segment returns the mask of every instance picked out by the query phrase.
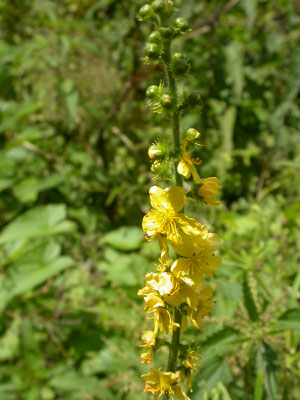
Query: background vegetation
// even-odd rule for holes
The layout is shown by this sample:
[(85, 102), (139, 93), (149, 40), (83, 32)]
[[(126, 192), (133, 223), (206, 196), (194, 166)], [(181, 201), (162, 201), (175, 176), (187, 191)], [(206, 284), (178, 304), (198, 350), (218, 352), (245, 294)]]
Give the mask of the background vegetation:
[[(161, 68), (143, 65), (143, 46), (148, 33), (146, 24), (138, 24), (136, 15), (144, 0), (0, 0), (0, 212), (1, 218), (0, 249), (0, 400), (75, 400), (146, 399), (140, 374), (148, 370), (139, 360), (140, 330), (149, 326), (144, 317), (142, 300), (135, 295), (159, 250), (150, 243), (144, 243), (140, 227), (142, 216), (149, 207), (147, 194), (151, 181), (147, 149), (154, 139), (171, 135), (168, 121), (162, 121), (146, 108), (144, 94), (148, 85), (158, 83), (162, 75)], [(189, 20), (193, 29), (186, 37), (177, 40), (176, 47), (189, 55), (193, 68), (185, 86), (201, 92), (203, 102), (201, 114), (190, 114), (183, 119), (183, 127), (194, 127), (201, 131), (204, 145), (202, 175), (220, 177), (223, 185), (221, 206), (213, 209), (190, 204), (189, 213), (204, 222), (221, 236), (223, 263), (212, 283), (218, 288), (213, 316), (207, 321), (205, 333), (186, 332), (188, 337), (202, 344), (203, 365), (194, 380), (193, 400), (278, 399), (299, 400), (299, 371), (300, 313), (299, 309), (300, 191), (299, 91), (300, 87), (300, 9), (297, 0), (177, 0), (181, 15)], [(167, 358), (162, 354), (159, 367)]]

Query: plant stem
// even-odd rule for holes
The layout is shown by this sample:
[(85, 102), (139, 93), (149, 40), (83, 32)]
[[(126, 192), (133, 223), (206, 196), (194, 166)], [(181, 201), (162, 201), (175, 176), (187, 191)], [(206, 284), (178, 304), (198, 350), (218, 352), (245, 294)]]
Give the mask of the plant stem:
[[(174, 147), (174, 151), (175, 155), (180, 154), (181, 150), (180, 130), (179, 119), (179, 112), (177, 102), (177, 91), (175, 78), (174, 78), (170, 67), (171, 55), (171, 40), (164, 40), (164, 62), (167, 75), (170, 93), (173, 102), (172, 121), (173, 135)], [(176, 185), (183, 187), (183, 179), (181, 175), (177, 171), (178, 161), (175, 161), (175, 171)]]
[[(179, 114), (177, 102), (177, 93), (176, 82), (171, 70), (170, 66), (171, 58), (171, 40), (164, 40), (164, 61), (168, 82), (171, 97), (173, 102), (172, 121), (173, 136), (174, 148), (174, 154), (177, 156), (181, 151), (180, 127), (179, 120)], [(172, 334), (171, 345), (169, 349), (169, 355), (167, 369), (168, 372), (175, 372), (177, 368), (177, 360), (179, 348), (180, 338), (180, 333), (181, 329), (179, 326)], [(181, 326), (182, 319), (182, 315), (179, 307), (174, 307), (173, 322), (178, 324)], [(181, 175), (177, 171), (178, 162), (177, 159), (174, 163), (175, 171), (176, 185), (182, 187), (183, 185), (183, 180)], [(163, 398), (168, 400), (169, 396), (166, 393)]]

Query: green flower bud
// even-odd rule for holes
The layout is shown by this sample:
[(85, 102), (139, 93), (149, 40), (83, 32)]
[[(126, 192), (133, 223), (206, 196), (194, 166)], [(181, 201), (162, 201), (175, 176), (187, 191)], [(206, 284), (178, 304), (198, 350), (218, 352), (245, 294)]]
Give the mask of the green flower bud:
[(184, 55), (179, 53), (175, 53), (172, 58), (171, 63), (171, 69), (173, 73), (175, 76), (182, 75), (188, 72), (190, 68), (190, 65)]
[(201, 105), (202, 101), (199, 92), (194, 91), (190, 93), (189, 93), (186, 99), (187, 105), (190, 107), (195, 107)]
[(158, 14), (159, 14), (167, 16), (172, 14), (177, 10), (174, 8), (174, 4), (172, 0), (154, 0), (152, 3), (152, 7), (154, 11)]
[(146, 43), (145, 50), (145, 55), (149, 57), (149, 59), (154, 60), (158, 60), (161, 54), (161, 48), (158, 44), (154, 43)]
[(155, 143), (151, 145), (148, 150), (148, 155), (151, 160), (163, 159), (166, 156), (167, 152), (166, 145), (163, 143)]
[(183, 34), (189, 31), (189, 26), (187, 21), (183, 18), (177, 18), (174, 22), (173, 26), (175, 30), (181, 32), (179, 33)]
[(156, 18), (155, 17), (155, 15), (153, 9), (150, 5), (146, 4), (147, 5), (142, 6), (139, 11), (139, 15), (142, 20), (147, 20)]
[(182, 98), (181, 105), (180, 103), (179, 109), (182, 111), (195, 108), (198, 107), (200, 107), (202, 103), (201, 97), (199, 93), (194, 91), (195, 92), (184, 92)]
[(173, 100), (172, 102), (172, 97), (168, 94), (163, 94), (160, 100), (160, 105), (161, 103), (162, 107), (169, 108), (172, 106)]
[(165, 7), (165, 1), (163, 0), (156, 0), (152, 2), (152, 7), (155, 12), (159, 14), (160, 12), (164, 11)]
[(201, 134), (200, 133), (200, 132), (193, 128), (188, 129), (185, 133), (184, 138), (189, 141), (195, 140), (195, 139), (199, 138)]
[(174, 35), (174, 30), (170, 27), (161, 27), (160, 29), (160, 33), (163, 38), (168, 39), (172, 38)]
[(161, 43), (162, 37), (161, 39), (161, 35), (159, 31), (155, 31), (151, 33), (149, 37), (149, 42), (152, 43), (157, 43), (157, 44)]
[(147, 97), (152, 100), (158, 97), (159, 95), (159, 87), (155, 85), (152, 85), (148, 87), (146, 91), (146, 97)]

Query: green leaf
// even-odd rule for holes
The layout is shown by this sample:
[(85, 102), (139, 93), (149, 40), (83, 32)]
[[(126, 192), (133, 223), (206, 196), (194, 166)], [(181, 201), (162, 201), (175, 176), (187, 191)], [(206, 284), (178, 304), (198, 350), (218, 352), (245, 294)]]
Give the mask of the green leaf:
[(290, 309), (285, 312), (279, 318), (276, 322), (278, 325), (285, 329), (289, 329), (293, 330), (300, 331), (300, 310), (298, 309)]
[(249, 286), (247, 273), (246, 272), (244, 273), (243, 286), (244, 304), (247, 310), (249, 317), (253, 322), (257, 321), (259, 317), (257, 309), (251, 292), (250, 286)]
[(131, 226), (123, 226), (104, 235), (102, 237), (99, 244), (108, 244), (113, 247), (119, 250), (127, 251), (131, 251), (136, 250), (140, 247), (143, 241), (143, 232), (140, 228)]
[(280, 369), (278, 363), (278, 356), (276, 351), (270, 345), (264, 342), (258, 347), (257, 356), (257, 368), (259, 372), (263, 374), (264, 379), (263, 380), (264, 387), (267, 393), (269, 399), (274, 400), (278, 400), (278, 384), (277, 380), (279, 371)]
[(205, 359), (221, 355), (229, 349), (232, 349), (234, 345), (239, 337), (240, 332), (230, 327), (224, 327), (224, 328), (215, 332), (206, 338), (205, 341), (201, 342), (201, 350)]
[(194, 390), (193, 400), (203, 400), (203, 396), (205, 391), (210, 393), (217, 385), (219, 381), (226, 385), (232, 378), (229, 365), (225, 362), (223, 358), (216, 357), (216, 358), (211, 359), (211, 361), (204, 366), (197, 375), (194, 379), (194, 382), (197, 382), (197, 387), (193, 388)]
[(109, 393), (103, 384), (96, 377), (88, 376), (83, 376), (74, 370), (72, 371), (66, 371), (55, 376), (50, 380), (49, 385), (55, 389), (61, 392), (79, 392), (83, 397), (89, 395), (98, 396), (100, 392), (104, 398), (109, 398)]
[(4, 308), (8, 302), (16, 296), (20, 295), (44, 282), (48, 279), (69, 267), (73, 264), (73, 260), (67, 256), (58, 257), (60, 250), (60, 246), (53, 242), (48, 242), (38, 246), (26, 254), (9, 267), (0, 285), (0, 309)]
[(54, 174), (49, 176), (38, 179), (35, 177), (30, 177), (23, 180), (14, 187), (13, 192), (15, 196), (20, 202), (25, 203), (34, 201), (37, 199), (39, 192), (55, 187), (62, 183), (65, 179), (64, 175), (58, 174)]
[(3, 229), (0, 235), (0, 244), (21, 239), (30, 239), (39, 238), (45, 236), (49, 236), (72, 231), (75, 229), (75, 224), (69, 221), (65, 220), (66, 214), (66, 206), (62, 204), (58, 205), (48, 205), (31, 209), (19, 216)]
[(21, 319), (14, 319), (9, 327), (5, 332), (3, 336), (0, 339), (0, 361), (9, 360), (17, 355), (19, 344), (19, 331)]

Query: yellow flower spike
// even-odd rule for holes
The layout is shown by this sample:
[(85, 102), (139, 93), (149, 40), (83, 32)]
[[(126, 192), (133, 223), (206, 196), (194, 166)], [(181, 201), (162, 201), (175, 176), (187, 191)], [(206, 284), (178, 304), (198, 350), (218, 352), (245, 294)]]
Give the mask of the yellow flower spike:
[(194, 164), (199, 165), (203, 162), (199, 158), (195, 159), (193, 159), (189, 154), (186, 149), (189, 142), (189, 140), (187, 139), (183, 141), (182, 148), (183, 153), (182, 158), (178, 165), (177, 169), (178, 173), (188, 179), (192, 176), (195, 183), (199, 184), (201, 181), (200, 177)]
[(142, 338), (143, 344), (139, 346), (141, 347), (154, 347), (155, 345), (155, 336), (153, 331), (142, 331), (141, 340)]
[(200, 356), (198, 352), (194, 350), (190, 350), (186, 355), (183, 364), (185, 368), (189, 369), (193, 372), (195, 372), (199, 365), (198, 364), (198, 363)]
[(216, 206), (220, 204), (220, 201), (214, 200), (214, 197), (216, 194), (222, 187), (219, 183), (217, 178), (215, 177), (211, 177), (203, 179), (200, 182), (201, 186), (198, 188), (197, 192), (204, 202), (213, 206)]
[(144, 391), (149, 392), (155, 395), (158, 395), (157, 399), (161, 398), (165, 393), (169, 396), (175, 395), (179, 400), (190, 400), (182, 391), (181, 387), (178, 385), (173, 385), (180, 381), (180, 373), (178, 370), (176, 373), (170, 372), (163, 372), (159, 370), (151, 369), (148, 374), (141, 375), (146, 382)]

